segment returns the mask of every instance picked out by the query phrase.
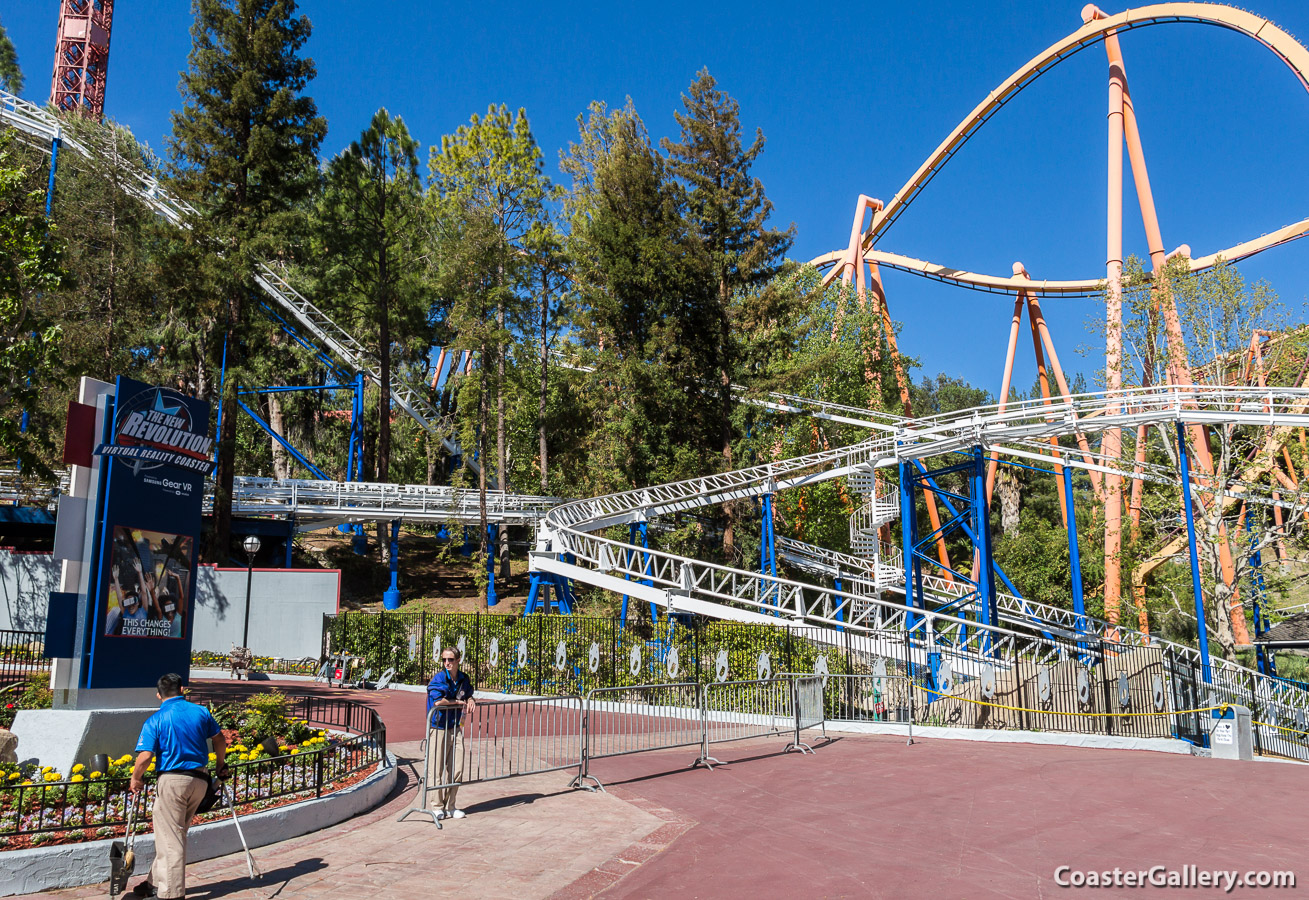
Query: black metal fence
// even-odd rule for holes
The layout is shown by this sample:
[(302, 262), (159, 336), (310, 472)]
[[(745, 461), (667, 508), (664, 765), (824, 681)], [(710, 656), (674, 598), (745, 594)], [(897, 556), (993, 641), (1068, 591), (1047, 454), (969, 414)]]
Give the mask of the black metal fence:
[[(236, 803), (256, 809), (277, 805), (288, 797), (299, 800), (320, 797), (336, 783), (383, 760), (386, 753), (386, 727), (377, 713), (366, 705), (344, 699), (300, 696), (290, 698), (289, 712), (311, 724), (349, 733), (345, 736), (334, 736), (317, 748), (244, 762), (229, 758), (232, 774), (229, 784)], [(144, 793), (129, 795), (127, 775), (92, 778), (89, 771), (64, 776), (60, 781), (47, 782), (41, 770), (30, 770), (0, 786), (0, 838), (30, 835), (34, 844), (67, 832), (80, 831), (88, 840), (122, 835), (128, 818), (128, 803), (136, 803), (137, 831), (149, 830), (148, 812), (153, 802), (154, 784), (148, 784)], [(210, 695), (198, 690), (188, 696), (194, 701), (209, 705), (226, 702), (220, 692)], [(227, 811), (219, 809), (207, 814), (208, 819), (222, 817)]]
[(1256, 722), (1256, 748), (1262, 754), (1309, 760), (1309, 714), (1292, 686), (1275, 696), (1261, 696), (1254, 678), (1215, 668), (1215, 685), (1204, 684), (1197, 662), (1170, 648), (1032, 636), (929, 635), (921, 621), (912, 635), (900, 629), (865, 633), (780, 624), (774, 626), (702, 620), (623, 627), (620, 620), (579, 616), (357, 612), (324, 617), (323, 654), (355, 654), (376, 676), (394, 667), (397, 682), (424, 683), (433, 675), (442, 646), (458, 647), (475, 688), (521, 695), (585, 695), (590, 690), (688, 682), (701, 684), (764, 678), (776, 673), (825, 674), (824, 713), (829, 720), (897, 722), (965, 728), (1068, 732), (1137, 737), (1174, 737), (1205, 747), (1212, 722), (1207, 707), (1224, 703), (1250, 705)]
[(0, 630), (0, 686), (26, 681), (33, 673), (48, 672), (50, 668), (50, 660), (43, 656), (44, 632), (9, 630)]
[(324, 658), (346, 653), (362, 659), (374, 679), (394, 668), (394, 682), (424, 684), (437, 672), (440, 649), (446, 646), (458, 648), (475, 688), (524, 695), (584, 694), (593, 689), (663, 683), (746, 680), (780, 671), (807, 671), (826, 653), (831, 672), (847, 672), (854, 656), (844, 648), (814, 642), (817, 629), (799, 626), (769, 626), (704, 620), (688, 623), (674, 621), (624, 627), (618, 618), (549, 615), (522, 616), (470, 613), (351, 612), (324, 616), (322, 650)]

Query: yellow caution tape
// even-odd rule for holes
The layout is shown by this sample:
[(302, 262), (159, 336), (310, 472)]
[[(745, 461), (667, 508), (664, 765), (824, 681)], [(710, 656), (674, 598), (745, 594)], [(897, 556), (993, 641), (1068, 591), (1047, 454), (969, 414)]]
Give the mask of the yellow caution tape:
[(1052, 710), (1033, 709), (984, 701), (951, 694), (946, 694), (930, 688), (920, 687), (925, 692), (934, 694), (944, 699), (951, 699), (994, 708), (1045, 715), (1059, 715), (1089, 717), (1123, 717), (1180, 715), (1221, 710), (1225, 716), (1230, 704), (1169, 712), (1165, 711), (1105, 713), (1089, 712), (1071, 712)]
[(1259, 721), (1252, 721), (1253, 725), (1258, 726), (1271, 727), (1283, 731), (1301, 735), (1305, 735), (1309, 733), (1305, 728), (1292, 728)]

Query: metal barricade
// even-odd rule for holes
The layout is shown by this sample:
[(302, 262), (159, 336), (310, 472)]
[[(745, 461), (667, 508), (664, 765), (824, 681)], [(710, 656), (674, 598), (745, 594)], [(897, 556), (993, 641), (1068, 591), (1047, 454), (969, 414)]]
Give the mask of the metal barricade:
[[(507, 778), (577, 768), (580, 774), (583, 764), (583, 700), (579, 695), (478, 702), (472, 712), (464, 714), (456, 745), (449, 746), (453, 737), (429, 721), (424, 758), (424, 768), (414, 805), (398, 817), (400, 822), (413, 813), (428, 814), (440, 828), (436, 811), (429, 806), (428, 795), (432, 792)], [(457, 757), (448, 761), (436, 759), (443, 751)]]
[[(704, 727), (701, 754), (696, 764), (711, 767), (720, 762), (709, 754), (709, 745), (753, 738), (786, 735), (794, 736), (796, 723), (793, 690), (790, 679), (775, 678), (768, 680), (713, 683), (705, 686), (703, 695)], [(788, 744), (786, 750), (792, 749), (796, 744)]]
[(585, 787), (584, 780), (589, 779), (597, 789), (603, 790), (603, 785), (589, 770), (589, 760), (654, 750), (703, 745), (704, 717), (700, 684), (695, 683), (676, 683), (593, 689), (587, 694), (583, 728), (583, 763), (574, 785)]
[(793, 707), (795, 711), (795, 736), (793, 740), (794, 746), (803, 751), (813, 753), (812, 747), (803, 741), (801, 736), (804, 729), (821, 728), (823, 739), (827, 740), (824, 701), (824, 676), (799, 676), (791, 679), (793, 695)]

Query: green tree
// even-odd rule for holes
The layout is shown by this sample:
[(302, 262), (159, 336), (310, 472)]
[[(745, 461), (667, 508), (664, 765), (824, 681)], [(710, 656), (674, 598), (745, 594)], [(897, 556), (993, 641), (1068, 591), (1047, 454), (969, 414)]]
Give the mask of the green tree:
[[(679, 144), (665, 138), (661, 145), (669, 155), (672, 172), (686, 186), (690, 221), (710, 256), (711, 276), (717, 299), (716, 344), (718, 439), (724, 469), (733, 469), (733, 379), (737, 372), (738, 350), (734, 329), (739, 319), (749, 314), (745, 303), (754, 295), (738, 290), (764, 285), (778, 273), (795, 233), (793, 227), (783, 232), (766, 226), (773, 209), (761, 181), (750, 173), (765, 144), (761, 129), (747, 148), (742, 141), (739, 104), (718, 86), (706, 68), (701, 70), (683, 98), (684, 111), (675, 114), (682, 131)], [(734, 504), (728, 504), (723, 546), (730, 560), (733, 555)]]
[[(467, 283), (487, 295), (473, 304), (458, 307), (464, 315), (484, 307), (495, 314), (494, 330), (472, 324), (467, 315), (450, 319), (456, 334), (476, 334), (475, 345), (456, 338), (461, 349), (475, 348), (480, 356), (478, 436), (488, 429), (481, 411), (488, 405), (487, 389), (494, 389), (496, 408), (496, 450), (494, 462), (498, 489), (508, 490), (507, 397), (506, 364), (514, 332), (525, 328), (532, 291), (528, 237), (549, 220), (546, 202), (552, 189), (543, 172), (542, 156), (523, 108), (514, 116), (504, 104), (489, 107), (485, 117), (473, 116), (469, 124), (442, 138), (440, 149), (433, 148), (430, 157), (430, 189), (438, 217), (462, 219), (470, 226), (446, 226), (447, 233), (477, 234), (481, 252), (460, 255), (462, 260), (480, 259), (487, 267)], [(508, 576), (508, 534), (502, 529), (500, 556), (502, 574)], [(485, 453), (478, 454), (483, 473), (490, 463)], [(484, 503), (485, 476), (478, 479)]]
[(12, 94), (19, 94), (23, 90), (24, 82), (15, 48), (4, 27), (0, 23), (0, 87)]
[(0, 451), (10, 460), (25, 460), (42, 472), (48, 470), (41, 462), (41, 451), (50, 445), (50, 429), (21, 430), (23, 412), (34, 408), (52, 369), (56, 366), (61, 327), (50, 320), (42, 306), (42, 293), (59, 288), (63, 272), (43, 214), (44, 191), (30, 189), (25, 169), (11, 160), (7, 136), (0, 139), (0, 405), (7, 413), (0, 417)]
[(574, 181), (565, 205), (570, 221), (569, 247), (576, 293), (574, 319), (577, 341), (591, 354), (595, 368), (587, 403), (592, 419), (586, 446), (590, 463), (585, 491), (598, 492), (688, 477), (705, 472), (716, 435), (714, 349), (720, 330), (710, 326), (717, 311), (708, 251), (689, 226), (683, 190), (673, 181), (667, 162), (653, 149), (643, 124), (630, 103), (610, 113), (602, 104), (593, 104), (585, 121), (579, 117), (581, 141), (571, 146), (561, 165)]
[(192, 49), (180, 85), (184, 109), (174, 113), (171, 143), (177, 186), (203, 210), (194, 220), (194, 240), (207, 251), (221, 252), (206, 264), (204, 283), (193, 286), (198, 307), (191, 311), (194, 327), (220, 330), (224, 338), (207, 346), (212, 371), (218, 371), (226, 357), (227, 380), (222, 393), (210, 390), (221, 410), (222, 421), (216, 473), (215, 532), (210, 559), (227, 559), (236, 445), (236, 388), (247, 380), (247, 357), (261, 344), (259, 326), (250, 315), (256, 290), (251, 267), (253, 259), (269, 257), (278, 246), (275, 236), (289, 228), (287, 218), (318, 184), (316, 153), (327, 126), (304, 91), (316, 72), (312, 61), (299, 55), (312, 32), (308, 17), (297, 16), (295, 0), (193, 0)]
[(390, 390), (392, 385), (395, 352), (421, 362), (429, 345), (428, 313), (421, 277), (421, 184), (418, 173), (417, 144), (400, 117), (392, 118), (385, 109), (380, 109), (360, 138), (328, 165), (325, 189), (318, 208), (318, 232), (323, 248), (325, 296), (331, 297), (334, 319), (370, 347), (379, 361), (380, 376), (374, 480), (389, 482), (392, 451)]

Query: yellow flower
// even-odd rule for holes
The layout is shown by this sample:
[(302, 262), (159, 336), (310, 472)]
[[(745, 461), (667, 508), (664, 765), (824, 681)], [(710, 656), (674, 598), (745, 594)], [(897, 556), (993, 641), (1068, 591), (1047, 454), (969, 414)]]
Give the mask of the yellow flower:
[(103, 773), (99, 771), (94, 771), (90, 773), (90, 779), (94, 780), (103, 777)]
[(44, 774), (53, 770), (52, 766), (46, 765), (48, 766), (42, 766), (40, 770)]
[(74, 775), (82, 772), (86, 769), (85, 768), (84, 764), (78, 763), (73, 767), (71, 771)]
[(279, 751), (283, 753), (284, 753), (288, 750), (288, 746), (284, 745), (279, 745)]
[(47, 772), (43, 777), (46, 782), (56, 782), (60, 780), (60, 775), (56, 772)]
[(30, 780), (24, 780), (22, 783), (23, 786), (30, 786), (34, 783)]
[(8, 776), (8, 780), (17, 780), (20, 776), (20, 772), (11, 772)]
[(153, 771), (156, 769), (156, 765), (154, 761), (152, 761), (149, 765), (147, 769), (147, 771)]
[(211, 762), (216, 760), (216, 754), (212, 752), (208, 754), (208, 758)]
[(247, 761), (251, 758), (248, 753), (241, 753), (238, 758), (243, 761)]
[(295, 755), (299, 753), (299, 749), (293, 749), (290, 751), (291, 755)]
[(75, 774), (71, 777), (70, 781), (74, 783), (82, 782), (84, 779), (83, 775), (79, 774)]

